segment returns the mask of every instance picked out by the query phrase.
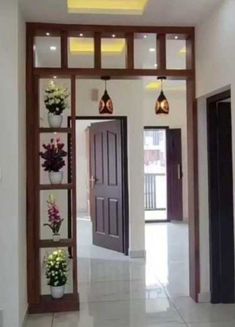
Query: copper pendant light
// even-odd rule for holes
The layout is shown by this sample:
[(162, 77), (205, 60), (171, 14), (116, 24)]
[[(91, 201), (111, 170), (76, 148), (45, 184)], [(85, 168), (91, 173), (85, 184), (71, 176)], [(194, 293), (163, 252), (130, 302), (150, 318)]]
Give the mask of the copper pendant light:
[(102, 114), (112, 114), (113, 112), (113, 104), (111, 99), (107, 91), (107, 87), (106, 89), (107, 84), (107, 80), (110, 80), (110, 77), (108, 76), (104, 76), (100, 78), (105, 81), (105, 90), (103, 95), (99, 103), (99, 113)]
[(158, 80), (161, 80), (161, 91), (156, 103), (155, 108), (155, 113), (158, 114), (169, 114), (169, 104), (167, 99), (165, 95), (164, 96), (163, 87), (163, 80), (167, 79), (165, 78), (167, 77), (158, 77)]

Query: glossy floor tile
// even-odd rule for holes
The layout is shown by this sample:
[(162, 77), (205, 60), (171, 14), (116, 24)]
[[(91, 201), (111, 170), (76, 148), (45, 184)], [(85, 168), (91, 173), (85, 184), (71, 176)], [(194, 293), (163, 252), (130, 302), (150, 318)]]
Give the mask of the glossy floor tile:
[(60, 313), (52, 315), (38, 315), (29, 317), (25, 327), (161, 327), (235, 327), (235, 305), (213, 305), (208, 303), (196, 304), (188, 295), (189, 290), (188, 255), (188, 228), (186, 224), (174, 223), (146, 224), (146, 249), (147, 253), (146, 260), (140, 259), (131, 259), (121, 254), (91, 245), (91, 223), (87, 220), (78, 220), (78, 278), (81, 307), (80, 312)]
[(28, 316), (28, 318), (24, 326), (25, 327), (51, 327), (53, 323), (53, 314), (45, 314), (43, 315), (32, 315)]

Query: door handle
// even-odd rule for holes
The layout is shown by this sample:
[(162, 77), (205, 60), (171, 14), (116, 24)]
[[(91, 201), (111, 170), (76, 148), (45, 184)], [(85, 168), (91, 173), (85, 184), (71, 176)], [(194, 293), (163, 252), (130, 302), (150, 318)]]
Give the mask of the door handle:
[(182, 164), (177, 164), (177, 174), (178, 180), (181, 180), (182, 178), (181, 165)]
[(93, 189), (97, 180), (94, 176), (91, 176), (90, 180), (91, 186), (92, 190)]

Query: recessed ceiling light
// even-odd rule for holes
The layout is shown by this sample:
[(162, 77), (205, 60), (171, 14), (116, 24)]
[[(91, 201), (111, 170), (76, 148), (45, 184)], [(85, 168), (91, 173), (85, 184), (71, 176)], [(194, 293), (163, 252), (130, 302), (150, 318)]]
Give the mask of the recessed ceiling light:
[(50, 36), (50, 33), (48, 32), (47, 31), (46, 36)]
[(34, 43), (33, 48), (33, 50), (36, 51), (36, 45)]
[(117, 36), (114, 34), (112, 34), (112, 38), (115, 38)]
[(179, 38), (176, 34), (175, 39), (175, 40), (179, 40), (177, 39)]
[(83, 37), (83, 33), (80, 33), (79, 36), (82, 37)]
[(154, 67), (156, 68), (158, 66), (155, 62)]
[(145, 40), (147, 37), (147, 35), (144, 35)]
[(149, 48), (149, 52), (155, 52), (155, 48)]
[(56, 79), (57, 77), (58, 76), (53, 76), (53, 79)]
[(56, 51), (57, 47), (55, 46), (50, 46), (50, 50), (52, 51)]

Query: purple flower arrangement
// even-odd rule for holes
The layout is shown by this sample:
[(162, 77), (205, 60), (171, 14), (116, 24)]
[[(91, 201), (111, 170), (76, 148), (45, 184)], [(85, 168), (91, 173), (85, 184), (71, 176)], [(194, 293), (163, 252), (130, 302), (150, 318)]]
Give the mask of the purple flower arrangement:
[(59, 210), (54, 197), (51, 193), (51, 195), (49, 195), (49, 198), (47, 202), (48, 206), (48, 223), (44, 224), (44, 226), (48, 226), (52, 231), (54, 236), (55, 235), (59, 235), (60, 228), (63, 221), (63, 219), (61, 218)]
[(65, 162), (63, 158), (67, 156), (67, 152), (63, 150), (64, 146), (64, 143), (61, 143), (59, 138), (55, 140), (53, 139), (52, 138), (49, 144), (43, 144), (43, 149), (44, 147), (45, 151), (39, 153), (41, 157), (41, 158), (45, 160), (41, 167), (43, 167), (45, 171), (54, 172), (59, 172), (62, 167), (65, 166)]

